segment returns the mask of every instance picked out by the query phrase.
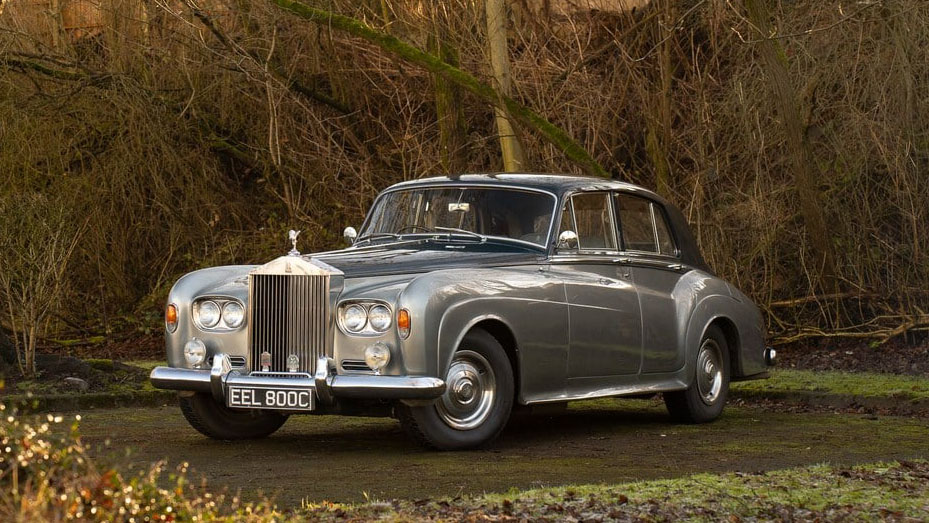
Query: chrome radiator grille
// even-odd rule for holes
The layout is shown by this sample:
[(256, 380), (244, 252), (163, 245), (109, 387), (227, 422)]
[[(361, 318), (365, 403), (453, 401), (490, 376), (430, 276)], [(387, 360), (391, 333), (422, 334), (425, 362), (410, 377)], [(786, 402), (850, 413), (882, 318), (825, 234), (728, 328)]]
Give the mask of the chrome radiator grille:
[(326, 330), (329, 313), (329, 277), (325, 275), (285, 275), (253, 274), (249, 276), (249, 339), (250, 371), (260, 370), (260, 355), (264, 352), (271, 353), (271, 372), (287, 372), (287, 359), (292, 353), (299, 358), (299, 372), (313, 373), (317, 359), (325, 354)]

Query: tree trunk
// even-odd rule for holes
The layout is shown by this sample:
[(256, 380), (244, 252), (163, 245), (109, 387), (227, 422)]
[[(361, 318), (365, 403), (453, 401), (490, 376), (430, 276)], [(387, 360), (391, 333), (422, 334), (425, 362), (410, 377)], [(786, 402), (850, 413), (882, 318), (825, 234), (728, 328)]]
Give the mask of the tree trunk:
[[(500, 96), (509, 96), (511, 83), (508, 53), (506, 22), (507, 18), (505, 0), (486, 0), (487, 38), (491, 65), (493, 72), (495, 89)], [(524, 152), (504, 104), (495, 105), (495, 116), (505, 172), (518, 172), (524, 170), (526, 163)]]
[(765, 0), (744, 0), (748, 16), (758, 33), (758, 51), (761, 58), (761, 63), (771, 89), (777, 109), (783, 125), (794, 168), (794, 181), (800, 206), (800, 214), (804, 222), (810, 246), (815, 257), (821, 284), (826, 292), (835, 292), (835, 270), (832, 244), (822, 207), (819, 185), (819, 172), (811, 146), (806, 136), (805, 127), (801, 116), (797, 91), (790, 81), (786, 55), (779, 41), (772, 37), (770, 14)]
[[(465, 170), (466, 160), (467, 123), (464, 112), (461, 89), (458, 85), (437, 74), (433, 74), (436, 109), (439, 131), (441, 162), (446, 173), (459, 173)], [(439, 21), (433, 18), (433, 32), (429, 39), (431, 51), (443, 61), (454, 67), (458, 67), (458, 51), (448, 39), (447, 30)]]

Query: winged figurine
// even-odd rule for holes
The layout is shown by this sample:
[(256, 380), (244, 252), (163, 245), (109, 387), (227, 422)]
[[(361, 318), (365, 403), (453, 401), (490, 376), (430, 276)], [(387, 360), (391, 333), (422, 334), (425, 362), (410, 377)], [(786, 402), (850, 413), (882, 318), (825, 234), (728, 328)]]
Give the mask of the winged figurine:
[(292, 244), (292, 250), (288, 254), (292, 256), (299, 256), (300, 252), (298, 251), (297, 246), (298, 237), (301, 231), (297, 230), (290, 230), (288, 234), (289, 240)]

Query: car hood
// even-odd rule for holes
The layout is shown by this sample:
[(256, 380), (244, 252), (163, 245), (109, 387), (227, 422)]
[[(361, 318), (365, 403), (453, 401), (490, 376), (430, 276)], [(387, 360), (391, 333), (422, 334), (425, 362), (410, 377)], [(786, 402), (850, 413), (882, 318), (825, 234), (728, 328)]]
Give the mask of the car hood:
[(429, 272), (442, 269), (477, 268), (518, 265), (537, 263), (544, 259), (544, 253), (527, 250), (508, 248), (487, 244), (424, 242), (419, 241), (349, 249), (315, 254), (311, 256), (342, 271), (347, 278), (392, 275)]

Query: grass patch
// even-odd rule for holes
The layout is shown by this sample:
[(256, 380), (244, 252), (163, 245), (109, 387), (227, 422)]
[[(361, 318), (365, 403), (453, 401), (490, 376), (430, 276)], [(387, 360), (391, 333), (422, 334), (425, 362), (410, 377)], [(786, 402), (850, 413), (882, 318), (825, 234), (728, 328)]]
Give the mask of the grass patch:
[(143, 369), (149, 371), (153, 369), (158, 366), (166, 366), (167, 362), (163, 360), (131, 360), (127, 361), (124, 361), (125, 364)]
[(754, 474), (700, 474), (684, 478), (609, 485), (588, 485), (518, 491), (448, 500), (379, 503), (373, 502), (357, 505), (320, 504), (308, 507), (304, 514), (314, 519), (344, 518), (402, 520), (497, 520), (501, 519), (558, 520), (598, 520), (607, 519), (661, 521), (736, 521), (747, 518), (786, 520), (863, 520), (912, 518), (924, 521), (929, 515), (929, 461), (905, 461), (849, 467), (820, 465)]
[(813, 371), (782, 369), (774, 369), (769, 379), (733, 383), (731, 387), (734, 392), (775, 393), (793, 393), (800, 392), (879, 398), (912, 399), (917, 400), (929, 399), (929, 379), (916, 376), (870, 373), (851, 373), (832, 371)]
[(526, 520), (543, 521), (616, 519), (638, 521), (737, 521), (747, 518), (766, 520), (835, 520), (852, 521), (911, 518), (924, 521), (929, 514), (929, 461), (905, 461), (848, 467), (819, 465), (755, 474), (699, 474), (684, 478), (609, 485), (587, 485), (529, 490), (454, 499), (380, 502), (351, 505), (320, 504), (307, 507), (303, 514), (311, 519), (343, 518), (401, 520)]

